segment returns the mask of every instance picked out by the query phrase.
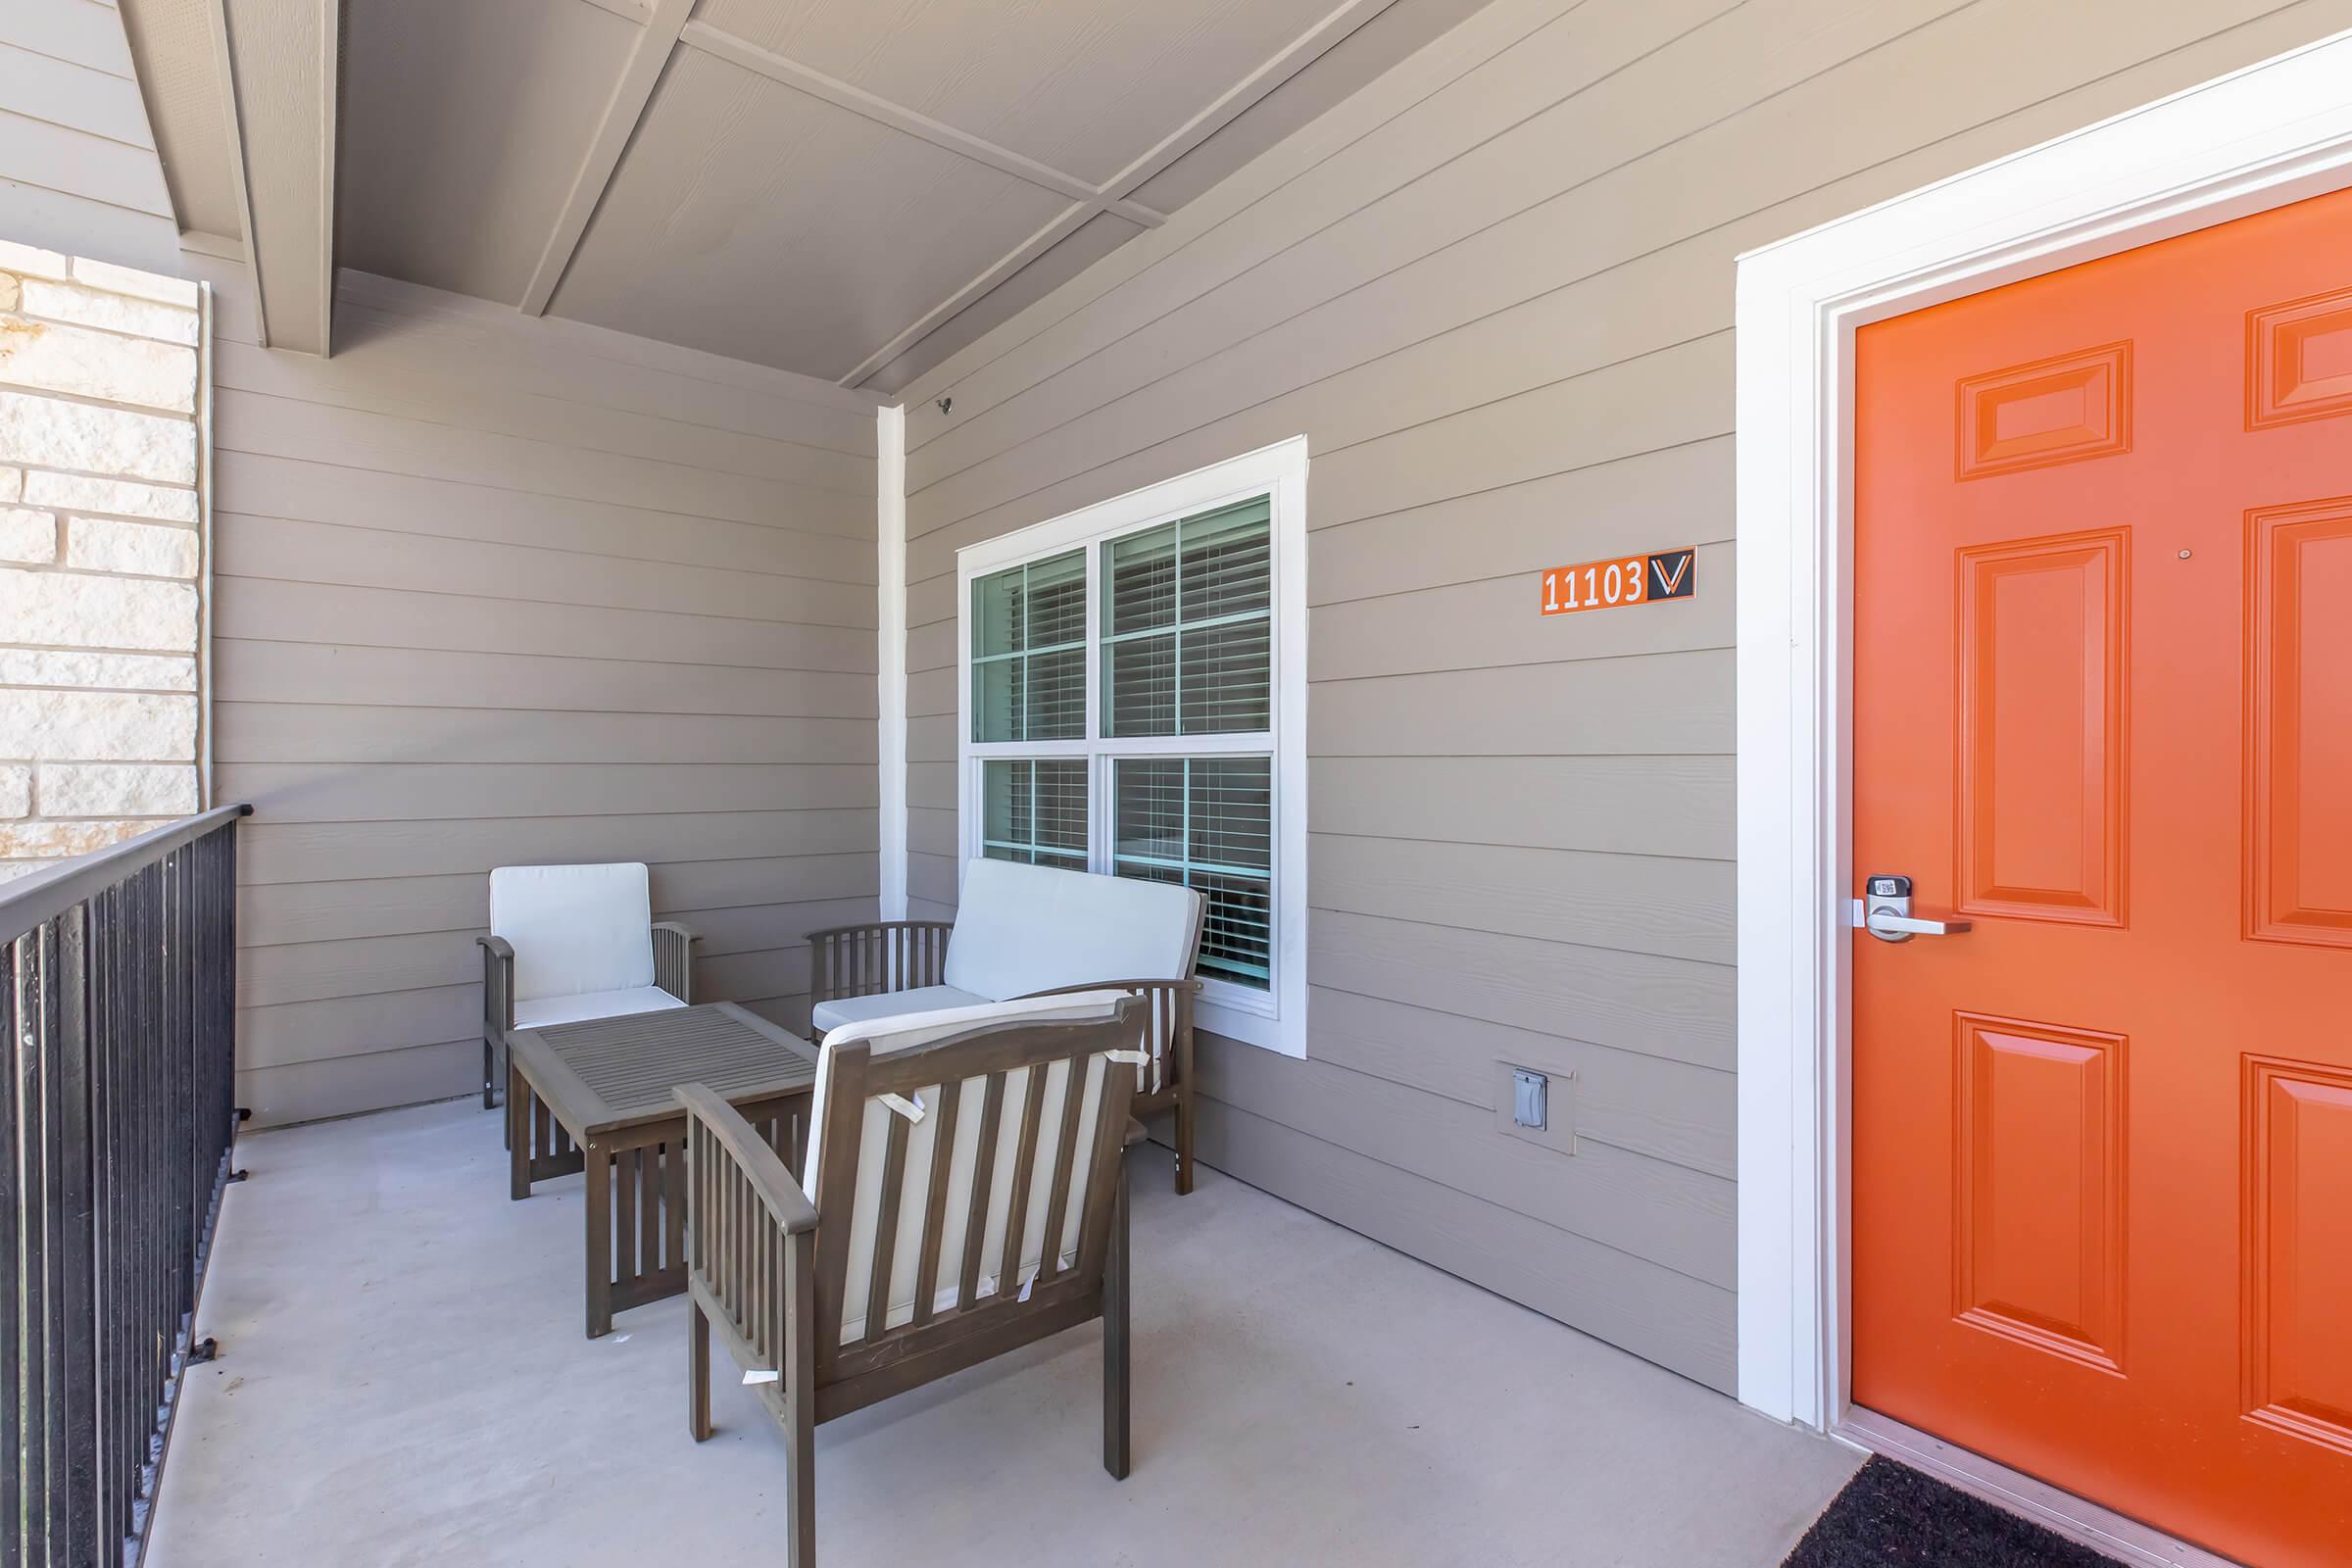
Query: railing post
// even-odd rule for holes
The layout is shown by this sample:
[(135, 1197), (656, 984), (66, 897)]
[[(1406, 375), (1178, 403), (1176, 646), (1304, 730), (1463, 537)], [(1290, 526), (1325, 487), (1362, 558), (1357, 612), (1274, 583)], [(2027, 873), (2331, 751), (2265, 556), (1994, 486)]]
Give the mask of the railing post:
[(25, 1305), (25, 1482), (27, 1561), (46, 1561), (58, 1554), (58, 1477), (62, 1468), (58, 1323), (61, 1297), (62, 1153), (58, 1141), (57, 1020), (60, 1005), (55, 920), (44, 923), (37, 934), (34, 1044), (27, 1060), (23, 1094), (27, 1198)]
[(0, 1564), (17, 1568), (24, 1561), (26, 1432), (23, 1401), (28, 1375), (23, 1290), (27, 1278), (24, 1248), (27, 1190), (23, 1180), (23, 1063), (39, 1059), (35, 1024), (38, 1014), (37, 933), (9, 939), (5, 949), (7, 971), (5, 1070), (0, 1072), (0, 1100), (4, 1100), (5, 1125), (0, 1127), (0, 1510), (4, 1510), (4, 1536), (0, 1536)]
[(86, 961), (86, 907), (68, 910), (55, 921), (59, 975), (57, 1026), (61, 1241), (60, 1293), (58, 1303), (62, 1443), (59, 1456), (66, 1516), (67, 1562), (95, 1562), (112, 1559), (101, 1547), (98, 1518), (98, 1401), (95, 1344), (101, 1325), (95, 1313), (94, 1288), (98, 1239), (92, 1190), (90, 1096), (92, 1089)]

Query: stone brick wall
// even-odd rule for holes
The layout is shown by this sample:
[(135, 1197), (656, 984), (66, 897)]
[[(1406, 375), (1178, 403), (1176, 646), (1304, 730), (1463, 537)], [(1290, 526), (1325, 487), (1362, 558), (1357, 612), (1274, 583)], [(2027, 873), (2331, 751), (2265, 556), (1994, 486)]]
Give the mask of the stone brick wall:
[(199, 580), (206, 547), (199, 485), (202, 319), (196, 284), (0, 241), (0, 881), (111, 843), (199, 808)]

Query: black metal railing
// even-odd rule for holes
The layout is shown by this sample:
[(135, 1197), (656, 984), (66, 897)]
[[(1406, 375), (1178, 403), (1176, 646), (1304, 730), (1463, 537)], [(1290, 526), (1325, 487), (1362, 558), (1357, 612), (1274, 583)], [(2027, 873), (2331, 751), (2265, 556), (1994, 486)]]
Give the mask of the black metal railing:
[(183, 1370), (204, 1351), (191, 1341), (194, 1313), (238, 1119), (233, 1102), (236, 824), (250, 807), (221, 807), (0, 888), (0, 941), (6, 960), (6, 1070), (0, 1073), (0, 1564), (8, 1568), (116, 1568), (136, 1563), (156, 1493)]

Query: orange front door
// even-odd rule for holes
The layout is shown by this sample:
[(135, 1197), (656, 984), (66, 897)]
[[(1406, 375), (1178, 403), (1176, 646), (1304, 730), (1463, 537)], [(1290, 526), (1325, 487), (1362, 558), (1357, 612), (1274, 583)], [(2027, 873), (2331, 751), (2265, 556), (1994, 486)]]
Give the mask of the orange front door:
[(1911, 876), (1918, 912), (1970, 919), (1968, 933), (1853, 942), (1852, 1395), (1855, 1401), (2221, 1552), (2260, 1564), (2352, 1563), (2352, 191), (2267, 213), (1867, 327), (1858, 335), (1854, 829), (1857, 873)]

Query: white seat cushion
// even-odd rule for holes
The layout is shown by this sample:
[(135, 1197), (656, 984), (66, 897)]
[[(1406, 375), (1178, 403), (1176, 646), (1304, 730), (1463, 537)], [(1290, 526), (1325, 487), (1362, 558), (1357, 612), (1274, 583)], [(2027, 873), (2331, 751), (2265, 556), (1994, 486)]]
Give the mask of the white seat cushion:
[(538, 999), (514, 1004), (514, 1027), (524, 1029), (686, 1006), (685, 1003), (657, 986), (643, 986)]
[(820, 1039), (836, 1028), (903, 1015), (972, 1006), (988, 1003), (993, 1000), (950, 986), (940, 985), (870, 996), (844, 998), (817, 1004), (811, 1012), (812, 1030)]
[(490, 930), (514, 948), (514, 997), (518, 1002), (650, 987), (655, 982), (648, 867), (639, 861), (622, 863), (499, 867), (490, 873)]
[(1189, 974), (1201, 903), (1198, 892), (1181, 886), (978, 858), (966, 864), (957, 913), (943, 967), (943, 979), (952, 987), (999, 1001), (1096, 982), (1184, 979)]
[[(987, 1004), (846, 1025), (826, 1034), (813, 1089), (807, 1191), (812, 1202), (820, 1200), (825, 1120), (854, 1111), (830, 1104), (833, 1055), (840, 1047), (866, 1040), (877, 1057), (993, 1025), (1052, 1020), (1097, 1021), (1113, 1015), (1127, 994), (1098, 991), (1024, 1002)], [(1016, 1280), (1001, 1284), (997, 1277), (1009, 1219), (1013, 1169), (1018, 1153), (1017, 1108), (999, 1129), (983, 1233), (981, 1296), (1018, 1288), (1038, 1273), (1048, 1242), (1043, 1233), (1053, 1182), (1054, 1148), (1073, 1071), (1069, 1063), (1049, 1066)], [(978, 1137), (986, 1076), (919, 1091), (925, 1115), (908, 1130), (906, 1170), (930, 1171), (940, 1103), (949, 1092), (960, 1096), (956, 1141), (943, 1207), (942, 1257), (960, 1257), (979, 1157)], [(864, 1103), (843, 1305), (845, 1344), (863, 1337), (877, 1230), (886, 1140), (895, 1113), (871, 1099)], [(927, 1188), (910, 1181), (902, 1192), (887, 1327), (911, 1319)], [(1115, 1069), (1098, 1054), (1077, 1063), (1083, 1102), (1069, 1190), (1083, 1194), (1091, 1162), (1102, 1072)], [(1072, 1202), (1055, 1243), (1058, 1262), (1073, 1261), (1082, 1233), (1082, 1204)], [(1025, 1102), (1029, 1067), (1006, 1072), (1003, 1104), (1018, 1108)], [(935, 1308), (951, 1307), (957, 1294), (956, 1283), (942, 1284)]]

